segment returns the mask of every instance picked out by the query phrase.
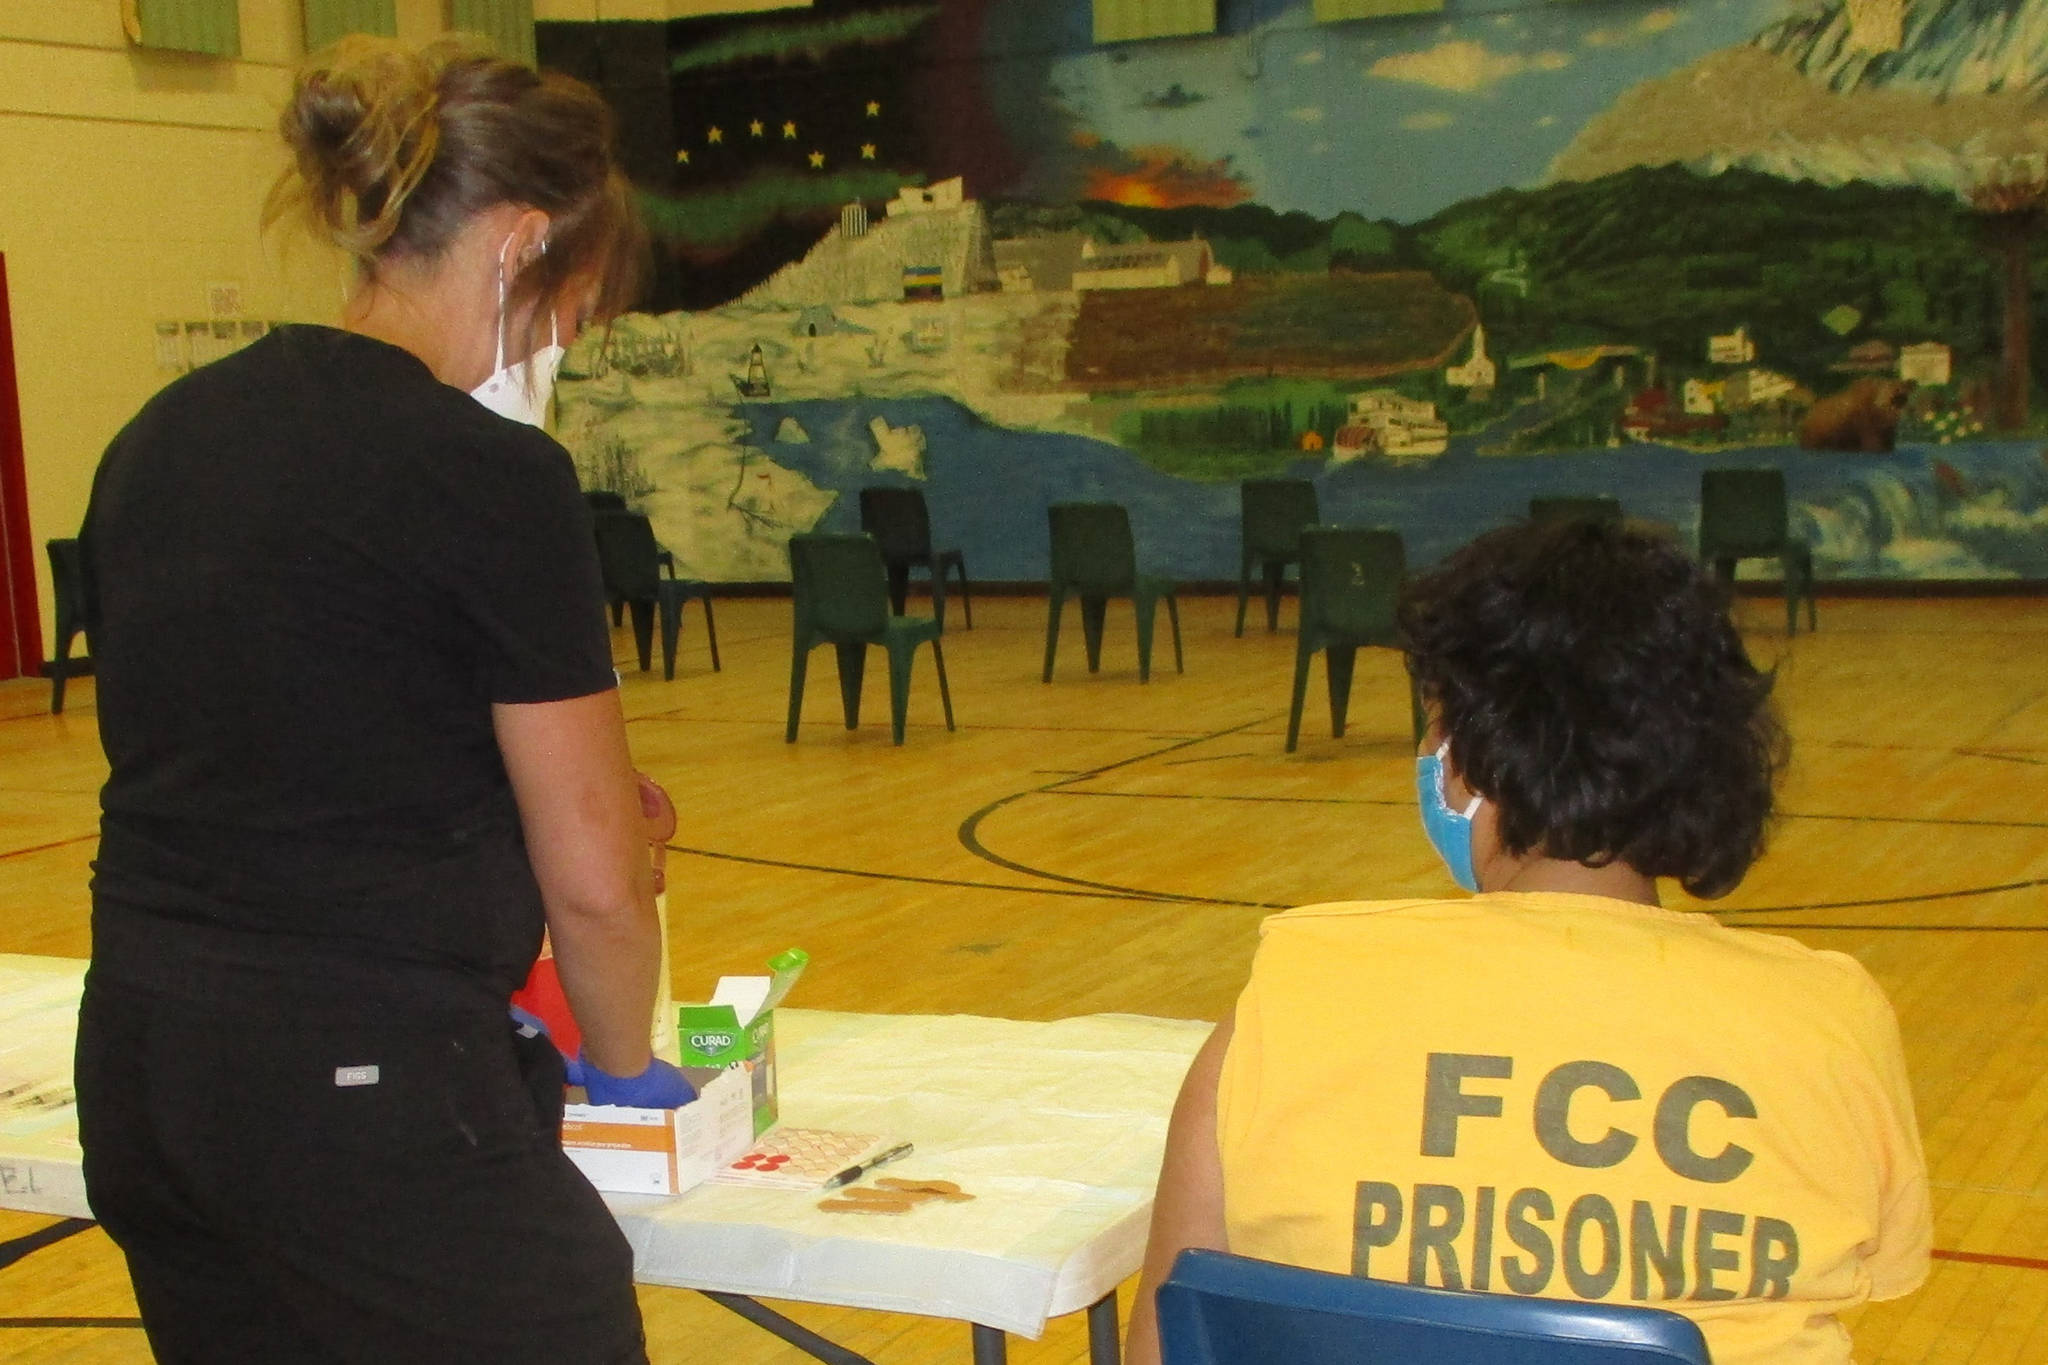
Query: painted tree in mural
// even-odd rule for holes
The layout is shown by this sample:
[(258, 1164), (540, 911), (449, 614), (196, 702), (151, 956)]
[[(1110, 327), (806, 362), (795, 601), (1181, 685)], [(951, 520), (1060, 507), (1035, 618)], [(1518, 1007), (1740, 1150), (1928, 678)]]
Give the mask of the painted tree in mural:
[(2039, 154), (2022, 154), (1990, 159), (1964, 183), (1964, 198), (1979, 215), (1984, 242), (1999, 261), (2003, 316), (1998, 425), (2009, 430), (2022, 429), (2028, 421), (2031, 380), (2031, 249), (2048, 206), (2048, 159)]

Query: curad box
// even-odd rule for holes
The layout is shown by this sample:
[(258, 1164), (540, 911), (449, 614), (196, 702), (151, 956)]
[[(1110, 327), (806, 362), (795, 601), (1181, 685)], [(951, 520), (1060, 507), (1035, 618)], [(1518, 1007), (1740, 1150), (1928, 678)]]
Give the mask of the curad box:
[(779, 1116), (775, 1058), (774, 1009), (764, 1009), (747, 1020), (733, 1004), (680, 1005), (676, 1036), (682, 1070), (700, 1088), (718, 1075), (737, 1074), (745, 1076), (751, 1112), (751, 1135), (762, 1133), (775, 1124)]

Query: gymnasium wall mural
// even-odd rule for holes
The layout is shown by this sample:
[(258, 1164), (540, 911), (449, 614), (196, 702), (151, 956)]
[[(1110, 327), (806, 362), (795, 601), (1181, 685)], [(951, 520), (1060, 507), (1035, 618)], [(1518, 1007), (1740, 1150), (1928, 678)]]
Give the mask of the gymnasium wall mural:
[(1824, 577), (1916, 579), (2048, 578), (2047, 339), (2034, 346), (2048, 187), (2048, 0), (1700, 0), (1535, 5), (1317, 25), (1306, 2), (1225, 0), (1216, 37), (1091, 47), (1087, 0), (951, 0), (927, 5), (821, 0), (813, 9), (717, 21), (541, 26), (542, 59), (601, 82), (614, 102), (660, 249), (654, 305), (577, 346), (563, 372), (558, 425), (589, 486), (616, 488), (649, 513), (685, 573), (717, 580), (786, 579), (785, 537), (804, 529), (854, 529), (864, 483), (923, 487), (942, 543), (961, 546), (977, 579), (1043, 579), (1047, 502), (1106, 497), (1130, 506), (1145, 568), (1194, 580), (1236, 576), (1238, 479), (1272, 475), (1314, 479), (1325, 519), (1399, 526), (1419, 564), (1524, 511), (1532, 494), (1602, 492), (1691, 536), (1702, 468), (1779, 465)]

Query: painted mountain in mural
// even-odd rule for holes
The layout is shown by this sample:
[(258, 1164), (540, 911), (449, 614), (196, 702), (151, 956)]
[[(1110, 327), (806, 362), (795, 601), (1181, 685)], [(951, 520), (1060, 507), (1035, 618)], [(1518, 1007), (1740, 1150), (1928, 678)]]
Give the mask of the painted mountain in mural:
[(2008, 93), (2038, 96), (2048, 93), (2048, 7), (2035, 0), (1894, 0), (1865, 6), (1836, 3), (1785, 18), (1765, 29), (1754, 42), (1756, 48), (1789, 59), (1802, 74), (1837, 93), (1875, 89), (1907, 90), (1938, 97)]
[[(1210, 40), (1095, 47), (1081, 0), (951, 0), (898, 48), (795, 50), (823, 14), (647, 29), (649, 65), (673, 77), (657, 119), (674, 144), (645, 185), (676, 269), (658, 314), (628, 317), (565, 366), (559, 427), (589, 483), (630, 496), (692, 575), (749, 582), (783, 576), (790, 533), (855, 528), (857, 493), (874, 482), (921, 487), (939, 525), (988, 578), (1035, 581), (1046, 574), (1043, 507), (1073, 497), (1122, 501), (1160, 570), (1193, 582), (1234, 572), (1239, 478), (1311, 478), (1327, 519), (1399, 527), (1413, 564), (1428, 563), (1542, 495), (1603, 491), (1687, 536), (1707, 466), (1774, 466), (1787, 475), (1793, 525), (1825, 578), (2048, 578), (2048, 348), (2027, 344), (2047, 327), (2048, 233), (2034, 230), (2048, 191), (2048, 0), (1782, 0), (1527, 6), (1413, 22), (1314, 24), (1306, 0), (1273, 0), (1250, 25)], [(829, 0), (839, 17), (884, 0)]]
[[(1832, 188), (1739, 169), (1710, 177), (1670, 164), (1529, 190), (1504, 190), (1451, 208), (1406, 232), (1403, 248), (1451, 288), (1476, 294), (1498, 343), (1512, 353), (1621, 342), (1662, 357), (1665, 376), (1709, 369), (1707, 334), (1745, 326), (1767, 351), (1768, 362), (1819, 393), (1841, 386), (1838, 366), (1853, 342), (1878, 337), (1900, 346), (1933, 338), (1967, 353), (1982, 353), (1996, 319), (1987, 307), (1989, 272), (1957, 200), (1915, 188), (1855, 184)], [(1512, 260), (1519, 288), (1487, 285)], [(1845, 306), (1857, 315), (1847, 334), (1837, 329)]]
[(1751, 43), (1714, 53), (1626, 92), (1604, 113), (1592, 119), (1549, 167), (1551, 180), (1585, 180), (1633, 166), (1678, 162), (1709, 173), (1737, 167), (1830, 185), (1864, 182), (1956, 191), (1999, 159), (2048, 147), (2048, 0), (1925, 0), (1894, 7), (1895, 29), (1878, 33), (1851, 20), (1851, 6), (1839, 1), (1770, 24)]

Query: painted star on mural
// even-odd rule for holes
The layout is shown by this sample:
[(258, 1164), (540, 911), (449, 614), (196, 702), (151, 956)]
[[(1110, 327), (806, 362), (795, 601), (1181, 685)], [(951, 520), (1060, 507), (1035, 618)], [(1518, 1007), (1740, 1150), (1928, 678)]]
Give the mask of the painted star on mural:
[[(640, 187), (663, 202), (662, 241), (699, 248), (688, 270), (663, 271), (652, 297), (662, 306), (720, 298), (800, 256), (852, 200), (885, 205), (905, 182), (936, 183), (962, 172), (994, 194), (1004, 177), (977, 174), (985, 131), (989, 147), (1002, 143), (989, 119), (951, 99), (928, 103), (918, 74), (928, 57), (949, 66), (975, 53), (949, 46), (939, 19), (957, 14), (955, 39), (968, 44), (981, 29), (970, 17), (990, 0), (813, 0), (784, 12), (753, 13), (754, 6), (666, 25), (544, 24), (552, 47), (587, 77), (620, 81), (618, 98), (645, 130), (661, 123), (673, 139), (659, 153), (688, 148), (690, 159), (635, 169)], [(590, 39), (599, 30), (666, 66), (666, 88), (658, 94), (601, 58), (608, 49)]]
[(723, 142), (723, 128), (713, 125), (707, 129), (707, 143), (714, 144), (719, 144)]

